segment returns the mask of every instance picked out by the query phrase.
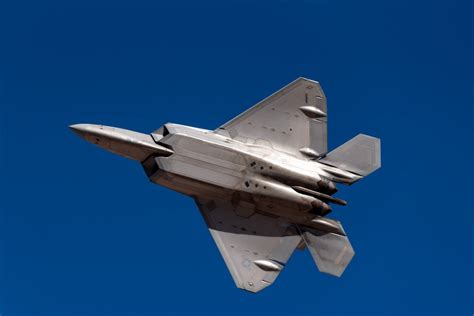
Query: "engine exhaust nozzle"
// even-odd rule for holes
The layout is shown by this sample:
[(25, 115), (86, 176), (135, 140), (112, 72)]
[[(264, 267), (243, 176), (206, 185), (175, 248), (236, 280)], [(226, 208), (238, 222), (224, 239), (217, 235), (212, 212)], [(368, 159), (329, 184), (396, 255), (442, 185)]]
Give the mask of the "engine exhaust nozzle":
[(332, 211), (331, 207), (327, 204), (316, 198), (311, 202), (312, 207), (313, 207), (311, 211), (313, 213), (322, 216), (324, 216), (328, 214)]

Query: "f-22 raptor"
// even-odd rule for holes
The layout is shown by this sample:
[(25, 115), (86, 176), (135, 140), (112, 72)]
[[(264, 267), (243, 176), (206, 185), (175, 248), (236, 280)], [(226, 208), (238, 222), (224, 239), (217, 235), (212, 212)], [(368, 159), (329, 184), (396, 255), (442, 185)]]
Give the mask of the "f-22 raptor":
[(165, 124), (150, 134), (146, 134), (102, 125), (80, 124), (69, 126), (73, 131), (86, 140), (109, 151), (140, 162), (150, 181), (184, 194), (194, 199), (227, 266), (237, 287), (252, 292), (258, 292), (273, 283), (295, 250), (308, 248), (319, 270), (334, 276), (341, 276), (355, 254), (340, 222), (326, 217), (331, 211), (331, 204), (346, 205), (346, 201), (332, 196), (337, 192), (336, 183), (351, 185), (381, 167), (380, 139), (361, 134), (331, 151), (327, 151), (327, 109), (326, 98), (318, 82), (303, 78), (299, 78), (213, 131), (170, 123)]

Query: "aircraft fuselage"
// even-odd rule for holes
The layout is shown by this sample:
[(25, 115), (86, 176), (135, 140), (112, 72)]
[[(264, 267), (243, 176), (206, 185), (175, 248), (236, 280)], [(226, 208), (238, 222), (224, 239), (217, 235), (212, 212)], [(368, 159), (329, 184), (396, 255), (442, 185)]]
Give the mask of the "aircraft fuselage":
[(298, 192), (292, 187), (299, 186), (331, 194), (336, 191), (334, 184), (320, 175), (323, 171), (317, 162), (309, 160), (302, 160), (284, 153), (280, 153), (259, 144), (245, 144), (211, 131), (173, 124), (166, 124), (159, 132), (151, 134), (154, 140), (159, 144), (173, 151), (171, 156), (151, 156), (142, 163), (151, 181), (190, 196), (201, 195), (205, 192), (209, 198), (227, 198), (231, 194), (234, 202), (250, 204), (257, 211), (272, 213), (279, 216), (303, 218), (309, 220), (320, 214), (327, 214), (331, 208), (321, 200), (309, 195)]

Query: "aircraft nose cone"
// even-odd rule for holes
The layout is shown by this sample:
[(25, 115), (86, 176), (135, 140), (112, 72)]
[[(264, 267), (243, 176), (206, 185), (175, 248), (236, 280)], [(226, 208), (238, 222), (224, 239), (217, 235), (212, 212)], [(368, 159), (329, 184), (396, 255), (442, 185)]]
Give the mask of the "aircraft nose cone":
[(101, 125), (93, 124), (75, 124), (68, 127), (76, 134), (83, 139), (106, 150), (131, 159), (141, 161), (153, 154), (167, 156), (173, 154), (173, 151), (160, 145), (156, 144), (151, 135), (144, 134), (124, 129)]
[(84, 138), (85, 135), (87, 131), (87, 128), (88, 124), (73, 124), (75, 125), (70, 125), (69, 127), (74, 133), (83, 138)]

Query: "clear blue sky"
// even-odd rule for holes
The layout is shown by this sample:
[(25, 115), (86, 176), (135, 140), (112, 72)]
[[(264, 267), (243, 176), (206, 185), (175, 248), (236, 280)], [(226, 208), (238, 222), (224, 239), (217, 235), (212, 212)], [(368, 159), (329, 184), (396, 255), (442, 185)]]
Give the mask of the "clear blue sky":
[[(473, 311), (473, 115), (473, 1), (307, 1), (166, 2), (150, 1), (5, 1), (0, 4), (0, 308), (1, 316), (152, 315), (228, 314), (239, 315), (421, 315), (472, 315)], [(341, 279), (319, 274), (307, 252), (296, 252), (274, 285), (256, 295), (237, 290), (192, 200), (149, 182), (139, 164), (97, 149), (71, 133), (66, 126), (73, 123), (98, 123), (149, 132), (168, 122), (172, 122), (213, 129), (299, 76), (319, 80), (328, 98), (330, 149), (337, 146), (360, 132), (382, 138), (382, 169), (353, 186), (340, 189), (338, 196), (349, 201), (348, 207), (336, 207), (331, 216), (342, 221), (357, 253)]]

